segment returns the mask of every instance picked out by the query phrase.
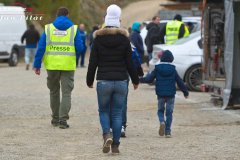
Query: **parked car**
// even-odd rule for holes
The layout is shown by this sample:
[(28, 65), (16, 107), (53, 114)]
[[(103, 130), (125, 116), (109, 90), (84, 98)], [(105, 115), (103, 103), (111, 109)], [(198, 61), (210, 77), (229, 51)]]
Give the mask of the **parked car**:
[(160, 63), (160, 57), (163, 51), (165, 50), (169, 50), (173, 53), (174, 59), (173, 63), (176, 67), (176, 69), (179, 75), (184, 81), (189, 89), (190, 90), (196, 91), (200, 91), (201, 89), (202, 79), (202, 75), (201, 60), (203, 53), (201, 47), (201, 40), (200, 31), (188, 35), (189, 36), (185, 37), (180, 39), (172, 44), (171, 45), (167, 44), (154, 45), (153, 48), (153, 58), (149, 63), (149, 71), (151, 72), (155, 67), (155, 65)]
[[(194, 29), (196, 25), (201, 22), (201, 17), (183, 17), (182, 22), (186, 23), (190, 22), (194, 25)], [(148, 24), (152, 21), (145, 21), (147, 22), (143, 22), (143, 27), (142, 27), (140, 35), (142, 36), (143, 42), (145, 42), (145, 39), (147, 35), (148, 30), (146, 28), (147, 24)], [(159, 26), (161, 32), (162, 27), (163, 29), (167, 22), (173, 21), (171, 20), (161, 20)], [(147, 49), (145, 43), (144, 44), (145, 56), (148, 56)], [(200, 31), (200, 28), (197, 28), (196, 27), (195, 31), (196, 32), (196, 29), (199, 29), (197, 30)]]
[(24, 11), (22, 7), (6, 6), (0, 6), (1, 21), (0, 30), (0, 60), (5, 61), (3, 62), (8, 62), (10, 66), (15, 66), (18, 64), (18, 60), (21, 55), (23, 56), (24, 54), (25, 45), (21, 44), (21, 37), (26, 30), (27, 28), (26, 21), (23, 15), (25, 15)]
[(195, 26), (192, 31), (191, 33), (194, 33), (201, 30), (201, 22), (197, 22), (195, 25)]

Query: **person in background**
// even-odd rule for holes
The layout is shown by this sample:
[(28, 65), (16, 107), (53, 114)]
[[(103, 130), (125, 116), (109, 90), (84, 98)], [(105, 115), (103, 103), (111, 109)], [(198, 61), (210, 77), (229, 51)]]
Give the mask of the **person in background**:
[(146, 28), (148, 31), (147, 35), (145, 39), (145, 43), (147, 47), (147, 49), (149, 56), (149, 62), (152, 58), (153, 45), (158, 44), (160, 44), (160, 33), (159, 29), (160, 30), (158, 25), (160, 24), (160, 18), (158, 16), (154, 16), (152, 19), (152, 22), (148, 24)]
[(101, 28), (104, 28), (105, 26), (105, 18), (107, 14), (104, 14), (103, 18), (102, 19), (103, 23)]
[(98, 31), (98, 26), (96, 24), (94, 27), (93, 25), (93, 30), (91, 31), (90, 32), (89, 36), (90, 42), (89, 41), (90, 50), (93, 43), (94, 37), (93, 39), (93, 34), (97, 29)]
[(30, 24), (29, 29), (22, 35), (21, 40), (21, 41), (23, 45), (23, 41), (26, 39), (25, 56), (26, 70), (29, 70), (30, 56), (32, 52), (32, 60), (33, 70), (34, 68), (34, 61), (37, 48), (37, 44), (40, 38), (40, 36), (37, 30), (35, 30), (35, 28), (33, 24)]
[[(40, 75), (41, 63), (44, 55), (44, 65), (47, 71), (47, 85), (50, 91), (50, 104), (52, 111), (52, 117), (51, 124), (54, 126), (59, 126), (59, 128), (64, 129), (69, 128), (67, 121), (69, 118), (69, 113), (71, 106), (71, 94), (74, 87), (74, 75), (76, 67), (76, 53), (80, 53), (83, 49), (83, 43), (82, 45), (81, 35), (77, 25), (74, 25), (69, 16), (69, 10), (65, 7), (60, 7), (57, 11), (56, 19), (53, 23), (45, 25), (45, 29), (40, 39), (37, 52), (35, 57), (34, 70), (37, 75)], [(60, 88), (62, 91), (62, 98), (60, 102)]]
[[(155, 78), (156, 78), (156, 93), (158, 97), (158, 115), (160, 123), (160, 126), (158, 134), (161, 136), (164, 136), (164, 133), (166, 138), (171, 138), (171, 133), (172, 115), (174, 107), (175, 97), (176, 91), (176, 87), (175, 83), (177, 82), (177, 84), (180, 89), (184, 94), (184, 98), (185, 96), (186, 100), (189, 96), (188, 90), (186, 86), (181, 78), (178, 74), (176, 70), (176, 67), (172, 64), (171, 63), (173, 62), (174, 58), (172, 54), (169, 50), (165, 50), (162, 54), (160, 58), (161, 61), (160, 64), (156, 65), (154, 70), (151, 73), (151, 74), (143, 78), (140, 78), (140, 82), (143, 83), (152, 83)], [(166, 122), (165, 119), (164, 115), (165, 107), (165, 103), (166, 105)]]
[(80, 62), (81, 67), (85, 67), (84, 65), (84, 61), (85, 55), (87, 48), (87, 33), (85, 32), (85, 28), (84, 24), (80, 24), (79, 27), (80, 32), (82, 41), (84, 48), (81, 52), (79, 56), (75, 57), (77, 58), (76, 61), (76, 67), (78, 67), (79, 59), (81, 56), (81, 64)]
[(136, 48), (138, 54), (139, 54), (141, 64), (142, 63), (144, 63), (144, 53), (143, 42), (142, 38), (140, 34), (141, 27), (141, 23), (137, 22), (134, 22), (132, 26), (132, 28), (131, 39), (133, 43)]
[(129, 34), (130, 33), (132, 32), (132, 28), (130, 26), (128, 29)]
[(193, 23), (192, 22), (188, 22), (186, 25), (187, 29), (188, 27), (189, 33), (191, 33), (194, 27)]
[(174, 21), (168, 22), (165, 27), (161, 30), (160, 37), (161, 43), (164, 44), (164, 37), (166, 34), (166, 44), (171, 44), (175, 42), (176, 41), (181, 38), (189, 35), (189, 31), (187, 27), (186, 27), (184, 22), (182, 22), (182, 16), (178, 14), (174, 16)]
[(103, 27), (100, 25), (98, 25), (98, 29), (101, 29)]
[[(126, 29), (120, 28), (120, 22), (119, 18), (121, 14), (121, 8), (116, 5), (110, 5), (107, 9), (107, 13), (105, 21), (105, 27), (95, 32), (94, 33), (94, 39), (90, 56), (87, 75), (87, 85), (89, 88), (93, 88), (94, 79), (97, 67), (97, 85), (98, 107), (100, 121), (102, 128), (103, 138), (104, 142), (102, 151), (104, 153), (108, 153), (111, 146), (112, 154), (119, 154), (120, 137), (121, 133), (122, 125), (122, 111), (127, 92), (127, 81), (128, 77), (127, 70), (132, 80), (134, 89), (138, 89), (139, 79), (138, 74), (134, 64), (130, 42), (128, 38), (129, 34)], [(113, 134), (113, 138), (111, 138), (110, 131), (110, 123), (109, 112), (111, 108), (112, 115), (111, 113), (113, 124), (112, 123)]]
[[(129, 85), (130, 77), (129, 79), (129, 75), (128, 73), (127, 86), (127, 92), (126, 97), (124, 101), (124, 104), (122, 110), (122, 124), (121, 137), (126, 137), (127, 118), (127, 106), (128, 96), (129, 88), (128, 90)], [(129, 39), (131, 43), (132, 52), (132, 56), (134, 61), (135, 67), (137, 71), (139, 77), (143, 77), (144, 73), (142, 68), (141, 65), (141, 61), (139, 57), (139, 55), (137, 51), (135, 46), (134, 46), (132, 42), (131, 37), (129, 37)], [(111, 109), (110, 111), (110, 115), (109, 113), (110, 121), (110, 128), (111, 126), (110, 132), (112, 132), (112, 126), (111, 113)]]

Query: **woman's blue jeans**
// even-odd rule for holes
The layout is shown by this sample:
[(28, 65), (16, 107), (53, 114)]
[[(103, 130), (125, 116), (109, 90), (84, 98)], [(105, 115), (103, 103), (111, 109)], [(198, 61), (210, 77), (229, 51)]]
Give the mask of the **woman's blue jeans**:
[(119, 142), (120, 137), (121, 133), (122, 123), (122, 110), (125, 98), (128, 90), (127, 89), (127, 81), (98, 81), (97, 86), (97, 91), (99, 108), (99, 112), (100, 122), (102, 127), (103, 133), (110, 131), (110, 125), (109, 110), (111, 110), (112, 125), (113, 135), (113, 141), (115, 142)]
[[(126, 129), (127, 125), (127, 104), (128, 96), (129, 88), (128, 90), (130, 78), (128, 73), (127, 71), (128, 76), (127, 83), (127, 91), (123, 106), (122, 111), (122, 127), (123, 125)], [(111, 113), (111, 109), (110, 108), (110, 116), (109, 114), (110, 118), (110, 128), (112, 128), (112, 124), (111, 115), (110, 117)]]

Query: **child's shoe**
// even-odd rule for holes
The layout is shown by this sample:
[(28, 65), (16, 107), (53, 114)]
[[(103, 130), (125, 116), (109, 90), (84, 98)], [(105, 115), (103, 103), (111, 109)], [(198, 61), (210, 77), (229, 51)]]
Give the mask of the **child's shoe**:
[(159, 133), (160, 136), (164, 136), (165, 130), (165, 123), (163, 122), (160, 124)]
[(171, 138), (171, 133), (165, 133), (165, 137), (167, 138)]
[(126, 129), (123, 125), (122, 127), (121, 133), (121, 137), (126, 137)]

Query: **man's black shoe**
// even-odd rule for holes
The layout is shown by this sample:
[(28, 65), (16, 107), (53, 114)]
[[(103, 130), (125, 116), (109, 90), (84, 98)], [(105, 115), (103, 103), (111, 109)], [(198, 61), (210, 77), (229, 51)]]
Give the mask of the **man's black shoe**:
[(66, 123), (68, 122), (60, 121), (60, 125), (59, 128), (64, 129), (69, 128), (69, 125)]
[(59, 126), (59, 122), (57, 122), (52, 119), (51, 122), (52, 125), (56, 127)]

